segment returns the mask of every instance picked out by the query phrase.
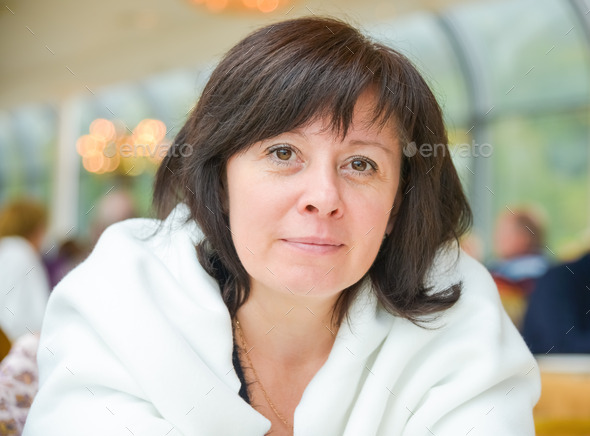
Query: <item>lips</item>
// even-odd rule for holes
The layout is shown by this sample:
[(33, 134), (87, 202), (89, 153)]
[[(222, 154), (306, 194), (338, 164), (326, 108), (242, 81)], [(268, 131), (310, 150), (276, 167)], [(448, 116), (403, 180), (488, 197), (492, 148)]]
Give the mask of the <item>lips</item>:
[(297, 237), (293, 238), (286, 238), (282, 240), (288, 242), (304, 244), (316, 245), (339, 246), (343, 244), (338, 241), (329, 238), (309, 237)]
[(344, 247), (344, 244), (334, 239), (317, 237), (295, 237), (291, 238), (286, 238), (281, 240), (293, 249), (312, 254), (329, 254), (337, 252)]

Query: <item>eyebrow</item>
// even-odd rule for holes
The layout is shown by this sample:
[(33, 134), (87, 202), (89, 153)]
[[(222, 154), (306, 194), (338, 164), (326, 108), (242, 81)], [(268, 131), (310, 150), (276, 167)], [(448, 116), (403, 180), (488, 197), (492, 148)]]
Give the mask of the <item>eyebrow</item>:
[(354, 139), (349, 141), (349, 144), (355, 146), (355, 145), (368, 146), (375, 146), (384, 150), (385, 152), (393, 154), (394, 151), (389, 147), (379, 142), (375, 141), (358, 139)]

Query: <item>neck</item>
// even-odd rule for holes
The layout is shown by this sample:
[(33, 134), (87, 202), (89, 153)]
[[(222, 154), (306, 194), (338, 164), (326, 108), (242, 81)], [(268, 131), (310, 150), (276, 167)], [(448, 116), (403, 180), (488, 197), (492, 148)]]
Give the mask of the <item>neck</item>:
[(309, 364), (313, 365), (319, 361), (323, 362), (328, 356), (334, 342), (338, 327), (332, 324), (333, 307), (337, 299), (338, 295), (325, 298), (292, 295), (253, 287), (247, 301), (238, 309), (237, 317), (249, 348), (256, 348), (256, 354), (268, 361), (284, 367), (291, 367)]

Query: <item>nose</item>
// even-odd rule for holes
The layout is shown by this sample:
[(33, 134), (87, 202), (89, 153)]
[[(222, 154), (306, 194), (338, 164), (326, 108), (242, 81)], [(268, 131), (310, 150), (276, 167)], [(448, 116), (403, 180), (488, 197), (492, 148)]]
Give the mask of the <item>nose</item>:
[(339, 177), (336, 170), (327, 166), (322, 168), (318, 167), (314, 168), (309, 167), (303, 176), (306, 179), (301, 181), (303, 190), (298, 202), (298, 211), (303, 214), (315, 214), (319, 217), (329, 217), (337, 219), (341, 217), (343, 213), (343, 206), (342, 195)]

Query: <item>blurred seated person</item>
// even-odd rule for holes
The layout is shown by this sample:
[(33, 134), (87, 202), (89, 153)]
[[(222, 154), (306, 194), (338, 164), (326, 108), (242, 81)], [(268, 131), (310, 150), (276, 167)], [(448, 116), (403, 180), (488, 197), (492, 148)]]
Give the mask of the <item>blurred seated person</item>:
[[(12, 343), (23, 334), (40, 331), (44, 313), (49, 293), (49, 284), (46, 271), (39, 254), (46, 229), (47, 214), (45, 208), (36, 202), (28, 200), (19, 200), (9, 203), (0, 209), (0, 290), (0, 328), (8, 340)], [(6, 356), (6, 349), (1, 357)]]
[(92, 218), (90, 231), (91, 247), (96, 243), (103, 232), (106, 228), (113, 224), (128, 219), (138, 217), (137, 208), (134, 199), (130, 192), (124, 189), (115, 189), (99, 199), (95, 213)]
[(54, 255), (50, 255), (44, 258), (44, 262), (49, 276), (50, 289), (53, 289), (61, 279), (84, 259), (88, 253), (86, 245), (73, 238), (65, 240), (61, 243), (57, 251)]
[(523, 289), (528, 293), (532, 291), (534, 281), (546, 272), (549, 266), (549, 260), (542, 251), (545, 244), (545, 229), (541, 219), (534, 211), (527, 209), (517, 209), (512, 212), (508, 211), (500, 215), (497, 222), (494, 237), (494, 250), (498, 260), (490, 269), (494, 276), (510, 281), (522, 284)]
[(471, 231), (460, 239), (460, 245), (463, 250), (469, 255), (478, 261), (482, 262), (484, 255), (484, 247), (483, 242), (477, 233), (473, 231)]
[(532, 209), (510, 209), (498, 217), (494, 237), (494, 251), (498, 261), (489, 267), (491, 273), (497, 285), (504, 307), (516, 326), (520, 328), (527, 303), (528, 297), (532, 291), (536, 280), (548, 270), (549, 260), (542, 251), (545, 244), (545, 231), (542, 219)]
[(534, 353), (590, 353), (590, 318), (588, 314), (590, 310), (590, 252), (577, 260), (553, 267), (542, 277), (537, 281), (535, 289), (531, 295), (523, 326), (523, 336), (530, 349)]

